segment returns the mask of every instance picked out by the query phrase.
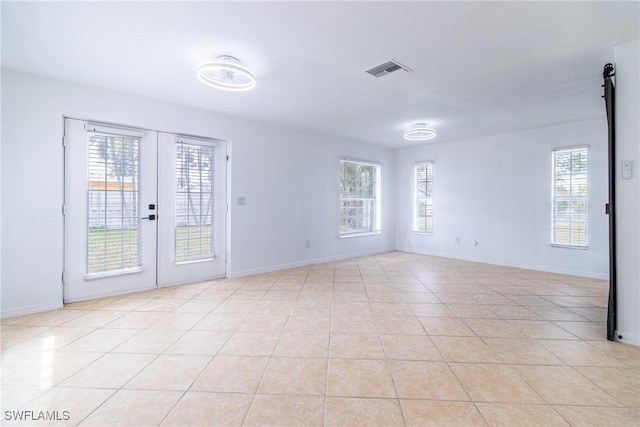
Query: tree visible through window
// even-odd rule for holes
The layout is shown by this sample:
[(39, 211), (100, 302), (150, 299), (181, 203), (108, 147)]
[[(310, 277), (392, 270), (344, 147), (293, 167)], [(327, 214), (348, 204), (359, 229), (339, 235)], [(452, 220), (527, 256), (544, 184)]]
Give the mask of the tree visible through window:
[(553, 186), (552, 190), (553, 198), (552, 221), (552, 244), (566, 246), (587, 247), (588, 201), (588, 188), (587, 175), (588, 165), (587, 146), (568, 149), (558, 149), (553, 152)]
[(415, 185), (414, 192), (415, 196), (414, 205), (414, 232), (429, 234), (433, 234), (433, 207), (432, 203), (433, 179), (432, 162), (426, 162), (415, 165)]
[(343, 238), (352, 235), (376, 233), (380, 233), (380, 165), (343, 160), (341, 161), (340, 202), (341, 215), (340, 234)]

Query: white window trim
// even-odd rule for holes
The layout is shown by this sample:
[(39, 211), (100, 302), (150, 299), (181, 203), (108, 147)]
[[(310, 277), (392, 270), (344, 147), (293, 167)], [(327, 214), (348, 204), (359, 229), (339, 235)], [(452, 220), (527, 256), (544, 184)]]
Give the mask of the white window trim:
[[(589, 225), (590, 199), (589, 170), (589, 145), (575, 145), (573, 146), (568, 146), (555, 148), (552, 150), (551, 181), (552, 188), (551, 211), (551, 241), (550, 246), (554, 248), (581, 250), (587, 250), (589, 247)], [(586, 206), (585, 219), (585, 245), (555, 243), (554, 238), (556, 237), (554, 232), (555, 228), (556, 183), (555, 158), (557, 152), (581, 150), (583, 149), (587, 151), (587, 169), (586, 173), (587, 177), (587, 197), (562, 197), (563, 199), (574, 200), (584, 200)]]
[(430, 236), (434, 234), (433, 227), (433, 195), (431, 198), (432, 213), (431, 218), (432, 222), (432, 226), (430, 231), (419, 231), (417, 225), (417, 220), (416, 213), (417, 215), (418, 195), (418, 168), (421, 166), (426, 166), (427, 168), (431, 167), (431, 174), (433, 178), (433, 161), (422, 161), (414, 164), (413, 185), (414, 190), (413, 197), (413, 207), (412, 218), (413, 226), (412, 230), (413, 234)]
[[(372, 166), (376, 168), (376, 191), (375, 200), (375, 230), (370, 231), (352, 232), (342, 232), (338, 226), (338, 230), (340, 239), (344, 239), (369, 236), (380, 235), (382, 231), (381, 223), (381, 174), (382, 164), (377, 162), (366, 161), (350, 158), (340, 158), (339, 168), (342, 169), (342, 163), (352, 163), (367, 166)], [(339, 207), (341, 204), (342, 200), (351, 199), (366, 200), (370, 200), (372, 199), (354, 198), (347, 198), (343, 199), (339, 193)], [(340, 223), (342, 219), (340, 211)]]

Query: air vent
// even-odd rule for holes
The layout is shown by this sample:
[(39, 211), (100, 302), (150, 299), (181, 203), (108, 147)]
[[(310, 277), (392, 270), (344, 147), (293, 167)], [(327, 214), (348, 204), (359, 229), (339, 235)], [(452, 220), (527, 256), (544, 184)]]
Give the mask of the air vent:
[(391, 60), (366, 70), (367, 73), (377, 78), (383, 78), (389, 75), (398, 71), (402, 70), (406, 72), (410, 72), (413, 71), (409, 68), (392, 59)]

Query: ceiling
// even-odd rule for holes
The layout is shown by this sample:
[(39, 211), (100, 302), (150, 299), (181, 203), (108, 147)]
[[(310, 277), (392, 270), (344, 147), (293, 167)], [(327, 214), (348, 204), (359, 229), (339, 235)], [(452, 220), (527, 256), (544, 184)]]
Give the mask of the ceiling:
[[(613, 61), (613, 46), (639, 38), (639, 2), (145, 2), (2, 2), (2, 64), (4, 68), (130, 93), (332, 137), (354, 139), (394, 148), (419, 144), (402, 140), (402, 129), (421, 121), (438, 130), (437, 143), (604, 117), (601, 86), (603, 64)], [(257, 87), (249, 92), (223, 92), (201, 85), (196, 76), (197, 65), (223, 54), (232, 54), (257, 75)], [(399, 72), (381, 81), (363, 71), (392, 58), (414, 70), (410, 73)]]

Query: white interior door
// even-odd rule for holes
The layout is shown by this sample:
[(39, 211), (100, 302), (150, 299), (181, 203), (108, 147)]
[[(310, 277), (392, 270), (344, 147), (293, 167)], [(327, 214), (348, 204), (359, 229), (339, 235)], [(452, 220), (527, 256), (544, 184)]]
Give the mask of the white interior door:
[(195, 138), (160, 132), (158, 136), (159, 204), (160, 210), (158, 221), (158, 285), (163, 286), (225, 276), (226, 262), (226, 168), (227, 162), (226, 141)]
[(111, 126), (70, 119), (65, 119), (65, 245), (64, 302), (70, 302), (152, 288), (156, 287), (156, 222), (152, 219), (156, 209), (148, 209), (157, 203), (157, 132)]
[(64, 302), (71, 302), (220, 277), (226, 274), (226, 171), (227, 163), (226, 142), (208, 139), (188, 138), (172, 134), (95, 123), (65, 118), (65, 245)]

